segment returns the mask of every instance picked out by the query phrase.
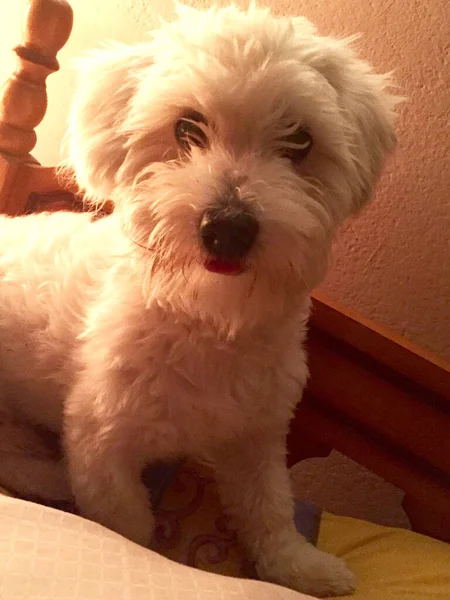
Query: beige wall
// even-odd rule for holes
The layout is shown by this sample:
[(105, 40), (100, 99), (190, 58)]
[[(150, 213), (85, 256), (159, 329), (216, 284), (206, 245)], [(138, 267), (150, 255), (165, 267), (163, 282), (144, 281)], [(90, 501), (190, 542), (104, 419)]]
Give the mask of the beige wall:
[[(347, 226), (337, 245), (336, 261), (325, 286), (330, 295), (441, 355), (450, 357), (450, 174), (450, 71), (449, 67), (450, 7), (448, 0), (274, 0), (266, 0), (279, 12), (306, 15), (318, 24), (322, 32), (350, 33), (361, 32), (363, 37), (359, 44), (363, 54), (384, 71), (395, 69), (397, 81), (409, 101), (401, 107), (398, 129), (400, 144), (397, 152), (388, 165), (373, 205), (358, 219)], [(50, 112), (39, 130), (39, 142), (35, 154), (44, 164), (54, 164), (59, 158), (59, 146), (74, 82), (69, 66), (70, 58), (103, 39), (112, 38), (127, 41), (139, 40), (161, 14), (168, 16), (171, 12), (171, 2), (163, 0), (71, 0), (75, 10), (75, 25), (73, 35), (61, 55), (62, 71), (50, 79)], [(0, 1), (0, 78), (4, 80), (12, 64), (7, 51), (16, 43), (23, 2)], [(204, 0), (197, 0), (196, 5), (210, 5)]]

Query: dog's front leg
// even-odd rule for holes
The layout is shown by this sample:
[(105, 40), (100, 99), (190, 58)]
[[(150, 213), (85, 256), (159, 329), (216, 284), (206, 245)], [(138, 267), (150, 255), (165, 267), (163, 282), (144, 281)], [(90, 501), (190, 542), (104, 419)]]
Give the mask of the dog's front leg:
[(77, 505), (82, 515), (103, 525), (144, 546), (148, 546), (153, 536), (154, 522), (148, 493), (141, 480), (141, 475), (145, 462), (139, 447), (138, 436), (134, 435), (129, 426), (131, 420), (118, 418), (119, 414), (114, 414), (115, 395), (103, 389), (102, 395), (108, 400), (103, 402), (101, 397), (93, 395), (89, 386), (78, 385), (69, 398), (66, 407), (64, 438), (70, 481)]
[(294, 523), (294, 504), (285, 457), (285, 435), (249, 437), (237, 444), (233, 442), (221, 454), (216, 463), (216, 475), (223, 506), (233, 520), (243, 543), (256, 563), (258, 574), (264, 579), (307, 593), (323, 597), (347, 594), (354, 590), (354, 577), (341, 559), (318, 550), (310, 544), (296, 531)]

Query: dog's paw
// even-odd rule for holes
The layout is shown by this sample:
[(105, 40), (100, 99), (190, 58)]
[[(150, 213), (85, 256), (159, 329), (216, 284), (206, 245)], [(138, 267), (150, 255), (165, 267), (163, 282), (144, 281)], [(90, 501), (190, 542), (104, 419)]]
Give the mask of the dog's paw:
[(137, 504), (119, 504), (118, 502), (112, 503), (110, 498), (110, 502), (99, 503), (94, 506), (85, 502), (82, 506), (78, 501), (79, 510), (82, 516), (98, 523), (137, 544), (146, 547), (150, 547), (154, 533), (154, 516), (149, 506)]
[(288, 587), (297, 591), (322, 598), (351, 594), (355, 589), (356, 585), (355, 576), (347, 567), (344, 560), (332, 555), (318, 550), (309, 544), (303, 542), (295, 545), (295, 553), (292, 547), (290, 553), (282, 552), (277, 556), (265, 556), (263, 560), (258, 561), (257, 570), (261, 578)]
[(154, 532), (154, 519), (153, 514), (149, 511), (141, 514), (140, 518), (134, 518), (122, 519), (112, 528), (128, 539), (139, 545), (149, 548), (152, 543)]

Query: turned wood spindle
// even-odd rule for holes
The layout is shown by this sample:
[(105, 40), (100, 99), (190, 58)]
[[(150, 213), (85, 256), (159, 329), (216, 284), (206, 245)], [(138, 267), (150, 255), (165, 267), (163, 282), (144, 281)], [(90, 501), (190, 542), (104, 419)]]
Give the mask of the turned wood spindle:
[(7, 156), (18, 157), (27, 156), (36, 144), (36, 134), (34, 130), (44, 117), (47, 109), (47, 99), (46, 80), (49, 75), (59, 69), (59, 64), (56, 58), (57, 54), (67, 41), (71, 32), (73, 21), (73, 11), (67, 0), (30, 0), (25, 15), (23, 27), (22, 43), (14, 49), (18, 59), (18, 67), (0, 91), (0, 152)]

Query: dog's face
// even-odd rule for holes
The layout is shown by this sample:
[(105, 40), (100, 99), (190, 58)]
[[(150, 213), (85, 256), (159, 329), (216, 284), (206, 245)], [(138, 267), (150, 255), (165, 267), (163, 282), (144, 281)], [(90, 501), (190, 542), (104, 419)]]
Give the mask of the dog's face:
[(384, 91), (386, 79), (371, 72), (369, 66), (356, 58), (345, 42), (317, 36), (305, 19), (274, 18), (267, 10), (253, 9), (243, 12), (235, 8), (202, 12), (181, 8), (179, 21), (164, 26), (146, 43), (132, 47), (115, 45), (94, 53), (82, 63), (81, 81), (70, 122), (70, 160), (80, 184), (94, 202), (111, 199), (123, 221), (124, 232), (133, 242), (144, 270), (143, 283), (146, 297), (211, 322), (230, 333), (291, 311), (324, 276), (333, 234), (342, 221), (365, 204), (379, 175), (386, 152), (394, 146), (392, 122), (394, 100)]

